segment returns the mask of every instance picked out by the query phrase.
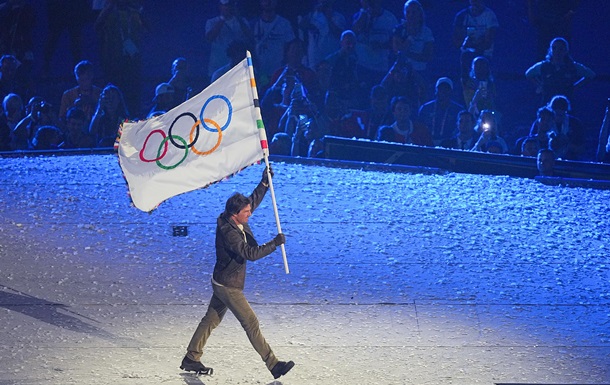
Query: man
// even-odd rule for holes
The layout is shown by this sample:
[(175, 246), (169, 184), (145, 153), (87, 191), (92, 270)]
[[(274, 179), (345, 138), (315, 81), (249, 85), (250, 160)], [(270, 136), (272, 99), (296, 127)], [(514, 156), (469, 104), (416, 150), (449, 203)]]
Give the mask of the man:
[(459, 112), (464, 108), (451, 99), (453, 91), (453, 83), (451, 79), (447, 77), (442, 77), (437, 80), (435, 88), (435, 98), (421, 106), (418, 113), (418, 119), (428, 127), (432, 133), (434, 145), (440, 145), (443, 141), (451, 138), (456, 132), (455, 124)]
[(460, 59), (461, 63), (461, 78), (466, 80), (473, 59), (478, 56), (483, 56), (490, 60), (493, 53), (496, 33), (499, 27), (499, 23), (495, 14), (492, 10), (485, 6), (485, 0), (469, 0), (470, 5), (456, 14), (453, 27), (453, 41), (455, 46), (460, 49), (461, 53)]
[[(266, 168), (261, 181), (249, 197), (236, 193), (227, 200), (225, 210), (217, 219), (216, 240), (215, 239), (217, 259), (212, 278), (213, 294), (207, 312), (199, 324), (187, 348), (187, 353), (182, 362), (180, 368), (187, 371), (192, 371), (202, 374), (211, 374), (213, 370), (203, 365), (200, 361), (204, 347), (213, 329), (219, 325), (228, 309), (235, 315), (244, 329), (253, 347), (257, 351), (275, 379), (289, 372), (294, 365), (292, 361), (279, 361), (276, 357), (260, 331), (258, 320), (243, 293), (246, 271), (246, 262), (260, 259), (272, 253), (279, 246), (285, 243), (285, 236), (280, 233), (272, 240), (259, 246), (248, 224), (248, 219), (261, 202), (268, 188), (268, 174)], [(273, 171), (268, 171), (273, 177)]]
[(537, 155), (537, 167), (540, 176), (545, 176), (549, 177), (554, 176), (555, 156), (554, 152), (549, 149), (541, 149)]
[(473, 115), (469, 112), (465, 110), (461, 110), (458, 114), (457, 122), (458, 132), (455, 136), (447, 140), (444, 140), (441, 144), (442, 147), (453, 149), (467, 150), (471, 150), (474, 146), (478, 138), (474, 130), (475, 122)]

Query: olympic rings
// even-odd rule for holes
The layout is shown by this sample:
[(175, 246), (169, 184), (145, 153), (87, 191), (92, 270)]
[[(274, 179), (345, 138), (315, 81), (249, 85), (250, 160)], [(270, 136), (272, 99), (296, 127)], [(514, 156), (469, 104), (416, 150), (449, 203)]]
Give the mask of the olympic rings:
[[(144, 162), (156, 162), (158, 161), (166, 155), (168, 148), (167, 140), (166, 142), (165, 140), (163, 154), (160, 154), (160, 150), (159, 153), (158, 151), (157, 158), (153, 159), (145, 159), (144, 155), (144, 151), (148, 142), (148, 141), (153, 134), (158, 133), (162, 135), (164, 140), (166, 139), (166, 135), (162, 130), (158, 129), (150, 132), (147, 137), (139, 154), (140, 160)], [(159, 147), (159, 151), (160, 149), (162, 147)]]
[[(166, 166), (161, 163), (160, 160), (157, 160), (156, 163), (160, 168), (167, 170), (173, 169), (175, 168), (183, 162), (186, 158), (188, 154), (188, 150), (186, 140), (185, 141), (182, 137), (175, 135), (174, 136), (175, 138), (183, 142), (184, 146), (184, 155), (180, 161), (179, 161), (174, 165), (170, 166)], [(167, 145), (167, 141), (168, 141), (170, 137), (169, 136), (164, 138), (159, 147), (157, 155), (159, 159), (163, 158), (160, 155), (162, 146)]]
[[(194, 146), (190, 149), (196, 154), (202, 156), (208, 155), (215, 151), (220, 145), (222, 138), (222, 130), (220, 126), (214, 121), (210, 119), (204, 119), (205, 123), (209, 123), (215, 126), (217, 130), (218, 134), (218, 138), (217, 143), (209, 150), (204, 152), (197, 150)], [(192, 137), (194, 129), (201, 122), (199, 121), (198, 120), (191, 130), (190, 139), (188, 139), (192, 141)]]
[[(184, 112), (175, 117), (168, 130), (167, 134), (161, 129), (152, 130), (147, 136), (139, 153), (140, 161), (149, 163), (155, 162), (159, 168), (166, 170), (170, 170), (175, 168), (184, 162), (188, 156), (189, 150), (199, 156), (206, 156), (211, 154), (219, 148), (223, 137), (223, 131), (227, 129), (231, 123), (233, 111), (233, 107), (230, 100), (226, 97), (222, 95), (213, 95), (206, 100), (201, 109), (199, 120), (192, 112)], [(210, 102), (216, 99), (219, 99), (225, 102), (228, 108), (227, 120), (222, 126), (215, 120), (203, 117), (204, 113)], [(200, 138), (201, 126), (207, 131), (218, 134), (216, 142), (210, 149), (203, 151), (196, 148), (195, 145)], [(173, 130), (179, 120), (184, 117), (190, 117), (194, 122), (190, 129), (188, 141), (179, 135), (173, 134)], [(170, 143), (175, 147), (184, 151), (182, 158), (173, 165), (165, 165), (161, 161), (168, 153)], [(145, 156), (145, 151), (150, 139), (155, 134), (160, 134), (163, 138), (159, 145), (155, 159), (150, 159)]]
[(197, 132), (195, 138), (193, 139), (191, 134), (190, 142), (191, 141), (186, 147), (191, 148), (198, 139), (199, 135), (199, 126), (198, 121), (195, 115), (189, 112), (185, 112), (177, 116), (172, 123), (168, 131), (168, 136), (171, 143), (176, 147), (182, 149), (186, 148), (185, 147), (176, 143), (172, 137), (172, 130), (175, 124), (181, 117), (186, 116), (190, 116), (193, 120), (195, 123), (195, 127), (197, 127)]
[(226, 102), (228, 107), (228, 115), (226, 123), (219, 130), (224, 131), (229, 125), (231, 121), (232, 113), (232, 105), (229, 99), (222, 95), (213, 95), (206, 101), (202, 108), (200, 112), (200, 121), (203, 122), (202, 124), (205, 129), (211, 132), (215, 132), (217, 131), (207, 126), (206, 121), (203, 117), (203, 112), (204, 114), (205, 109), (212, 100), (216, 99), (220, 99)]

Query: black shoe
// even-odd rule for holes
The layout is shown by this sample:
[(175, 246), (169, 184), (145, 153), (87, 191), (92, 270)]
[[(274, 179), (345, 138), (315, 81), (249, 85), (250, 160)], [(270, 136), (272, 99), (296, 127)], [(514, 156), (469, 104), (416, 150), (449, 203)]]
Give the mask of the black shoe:
[(213, 373), (213, 368), (205, 367), (200, 361), (196, 361), (192, 360), (186, 356), (185, 356), (181, 364), (180, 369), (187, 371), (192, 371), (197, 373), (195, 374), (199, 374), (212, 375)]
[(274, 379), (276, 379), (283, 375), (287, 374), (294, 366), (296, 364), (292, 361), (284, 362), (283, 361), (279, 361), (271, 370), (271, 374), (273, 375)]

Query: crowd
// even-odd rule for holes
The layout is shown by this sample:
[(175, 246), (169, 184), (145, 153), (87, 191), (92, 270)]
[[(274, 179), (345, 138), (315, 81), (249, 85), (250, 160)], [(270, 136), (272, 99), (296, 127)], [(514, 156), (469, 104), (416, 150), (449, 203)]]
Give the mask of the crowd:
[[(473, 0), (455, 15), (450, 33), (460, 61), (455, 63), (457, 78), (432, 74), (428, 67), (435, 59), (435, 35), (446, 31), (433, 31), (427, 26), (425, 9), (418, 0), (406, 0), (400, 16), (383, 7), (383, 0), (360, 0), (360, 9), (349, 15), (339, 11), (334, 0), (312, 0), (311, 8), (291, 19), (278, 14), (278, 0), (259, 0), (253, 17), (244, 17), (239, 0), (218, 0), (217, 15), (205, 21), (205, 39), (209, 49), (209, 59), (203, 75), (208, 85), (245, 57), (246, 49), (252, 53), (263, 118), (273, 154), (297, 156), (323, 157), (325, 135), (527, 156), (534, 156), (546, 148), (558, 159), (609, 161), (608, 118), (602, 124), (597, 149), (587, 148), (586, 136), (590, 134), (579, 118), (571, 114), (570, 102), (576, 88), (596, 77), (591, 69), (573, 59), (570, 53), (570, 20), (579, 2), (567, 0), (531, 0), (527, 1), (530, 22), (538, 28), (537, 45), (541, 60), (533, 63), (523, 76), (532, 83), (531, 91), (539, 95), (537, 116), (533, 116), (530, 132), (514, 140), (512, 135), (504, 135), (502, 106), (498, 106), (494, 58), (495, 39), (499, 24), (495, 12), (481, 0)], [(119, 124), (126, 119), (145, 119), (165, 112), (189, 98), (193, 90), (188, 73), (187, 59), (180, 57), (173, 62), (170, 78), (157, 86), (150, 110), (141, 113), (142, 40), (147, 28), (140, 0), (74, 0), (70, 2), (47, 0), (50, 33), (44, 51), (44, 71), (54, 54), (58, 34), (69, 31), (76, 84), (62, 94), (60, 105), (56, 108), (37, 95), (33, 83), (32, 27), (35, 22), (32, 5), (26, 0), (10, 0), (0, 5), (0, 97), (3, 102), (0, 123), (0, 150), (107, 147), (114, 142)], [(100, 63), (93, 63), (81, 57), (78, 32), (91, 17), (97, 34)], [(103, 69), (105, 88), (94, 85), (93, 64)]]

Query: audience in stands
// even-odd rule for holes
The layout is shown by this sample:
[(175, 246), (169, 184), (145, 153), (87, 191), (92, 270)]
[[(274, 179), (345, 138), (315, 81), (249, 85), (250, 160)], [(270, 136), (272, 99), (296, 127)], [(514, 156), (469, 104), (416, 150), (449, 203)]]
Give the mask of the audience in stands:
[(362, 78), (368, 81), (367, 88), (379, 83), (386, 74), (389, 68), (389, 58), (391, 40), (393, 29), (398, 23), (396, 16), (388, 10), (384, 8), (382, 0), (360, 0), (361, 9), (353, 15), (352, 29), (356, 34), (358, 42), (356, 46), (356, 51), (359, 58), (360, 66), (362, 73)]
[(585, 129), (580, 119), (570, 114), (571, 107), (568, 98), (562, 95), (556, 95), (551, 100), (548, 105), (554, 114), (555, 123), (557, 135), (551, 137), (549, 146), (555, 153), (556, 157), (571, 160), (581, 160), (585, 152)]
[(490, 110), (483, 110), (480, 114), (475, 127), (475, 130), (479, 137), (472, 149), (473, 151), (490, 152), (501, 153), (505, 154), (508, 153), (508, 146), (503, 138), (499, 134), (499, 125), (494, 111)]
[(499, 25), (496, 15), (490, 8), (486, 7), (484, 0), (469, 0), (470, 5), (456, 14), (453, 27), (453, 41), (455, 46), (460, 49), (460, 57), (461, 75), (462, 81), (467, 80), (472, 61), (475, 57), (482, 56), (488, 59), (492, 58), (494, 47), (495, 38)]
[(444, 141), (454, 136), (456, 132), (455, 122), (457, 121), (458, 113), (465, 108), (452, 100), (453, 87), (453, 83), (451, 79), (447, 77), (442, 77), (437, 80), (435, 88), (435, 99), (423, 104), (419, 109), (418, 116), (418, 120), (425, 124), (432, 133), (432, 136), (434, 145), (439, 145)]
[(12, 132), (24, 116), (24, 107), (22, 99), (18, 94), (10, 93), (3, 98), (3, 114), (5, 118), (6, 123), (11, 132)]
[(98, 102), (97, 107), (89, 127), (89, 133), (93, 136), (95, 147), (112, 147), (115, 142), (120, 124), (129, 117), (128, 111), (121, 90), (115, 85), (109, 84), (103, 89)]
[(334, 10), (334, 6), (335, 0), (318, 0), (313, 11), (307, 14), (300, 19), (298, 26), (301, 37), (306, 43), (307, 48), (306, 52), (306, 64), (311, 68), (317, 68), (318, 64), (329, 55), (340, 48), (340, 40), (341, 34), (347, 29), (348, 24), (344, 15)]
[[(551, 149), (558, 159), (608, 161), (608, 124), (605, 119), (600, 131), (596, 150), (582, 122), (570, 114), (570, 103), (575, 88), (594, 78), (595, 72), (571, 57), (568, 43), (571, 37), (570, 23), (578, 2), (572, 0), (528, 1), (530, 22), (537, 28), (547, 56), (526, 70), (526, 78), (535, 84), (542, 104), (529, 134), (518, 139), (505, 131), (513, 147), (509, 149), (497, 130), (502, 109), (491, 67), (495, 38), (499, 25), (495, 13), (481, 0), (470, 0), (468, 6), (454, 16), (452, 31), (437, 31), (437, 43), (425, 20), (430, 1), (406, 0), (402, 6), (402, 21), (382, 5), (384, 0), (360, 0), (360, 8), (330, 0), (318, 0), (300, 6), (298, 14), (285, 15), (277, 0), (259, 0), (242, 9), (237, 6), (239, 0), (218, 0), (219, 14), (205, 22), (207, 69), (197, 70), (202, 83), (195, 86), (200, 89), (218, 78), (244, 58), (246, 49), (252, 51), (264, 122), (269, 137), (276, 138), (278, 152), (304, 156), (324, 156), (322, 134), (471, 150), (533, 156), (538, 149)], [(141, 109), (142, 51), (148, 48), (141, 40), (146, 29), (140, 0), (111, 0), (101, 8), (98, 1), (74, 0), (68, 8), (64, 1), (49, 0), (47, 4), (49, 33), (41, 46), (40, 75), (49, 75), (49, 67), (56, 59), (57, 38), (67, 31), (69, 35), (67, 62), (79, 62), (73, 69), (78, 85), (54, 96), (33, 80), (32, 28), (38, 21), (31, 17), (35, 2), (12, 0), (0, 4), (0, 98), (4, 101), (0, 129), (0, 150), (46, 148), (111, 147), (120, 123), (128, 118), (143, 119), (147, 113), (162, 114), (193, 96), (194, 84), (188, 73), (186, 57), (177, 57), (172, 64), (171, 79), (158, 79), (153, 108)], [(460, 50), (460, 83), (446, 77), (438, 78), (434, 88), (432, 69), (436, 71), (435, 45), (442, 43), (441, 34), (447, 35)], [(82, 31), (88, 22), (98, 31), (99, 59), (85, 61)], [(44, 128), (35, 144), (34, 139), (42, 126), (61, 128), (61, 142), (55, 143), (54, 129)], [(57, 117), (37, 121), (41, 109)], [(461, 90), (465, 99), (456, 103), (450, 95)], [(99, 82), (116, 84), (102, 91), (93, 84)], [(441, 73), (454, 74), (458, 69), (444, 68)], [(28, 110), (24, 115), (22, 102), (29, 99)], [(100, 64), (100, 77), (91, 62)], [(512, 127), (515, 122), (504, 122), (501, 127)]]
[(95, 110), (102, 89), (94, 85), (94, 68), (91, 62), (85, 60), (78, 63), (74, 68), (74, 76), (78, 85), (65, 91), (62, 96), (58, 115), (60, 120), (65, 122), (67, 110), (77, 105), (84, 112), (89, 122)]
[(452, 149), (466, 150), (470, 151), (475, 145), (479, 136), (478, 135), (475, 130), (475, 119), (469, 111), (463, 110), (458, 113), (457, 120), (457, 133), (452, 138), (445, 140), (441, 143), (441, 147)]
[(63, 148), (64, 142), (64, 137), (62, 131), (58, 127), (50, 125), (45, 125), (38, 128), (37, 129), (32, 139), (31, 144), (31, 148), (35, 150), (53, 150)]
[(609, 131), (610, 121), (610, 97), (608, 100), (609, 106), (606, 107), (605, 114), (600, 129), (598, 141), (598, 147), (596, 153), (596, 161), (601, 162), (610, 163), (610, 135)]
[(296, 38), (291, 24), (287, 19), (277, 14), (277, 0), (259, 0), (260, 10), (260, 15), (254, 20), (252, 29), (255, 43), (253, 57), (256, 68), (257, 85), (264, 89), (269, 85), (272, 76), (276, 69), (282, 65), (284, 48), (285, 44)]
[(123, 92), (126, 105), (135, 114), (140, 114), (141, 96), (142, 52), (142, 36), (147, 28), (142, 15), (142, 10), (138, 0), (115, 0), (107, 2), (95, 22), (95, 28), (98, 33), (102, 67), (107, 81), (117, 86)]
[(434, 38), (431, 30), (426, 24), (425, 14), (422, 6), (418, 0), (409, 0), (404, 3), (403, 12), (404, 19), (394, 29), (392, 39), (392, 52), (396, 55), (404, 55), (404, 59), (409, 65), (411, 69), (419, 74), (424, 81), (427, 77), (426, 71), (428, 62), (432, 59), (434, 52)]
[(589, 68), (573, 60), (569, 52), (569, 46), (567, 41), (562, 38), (556, 38), (551, 41), (545, 60), (536, 63), (525, 72), (526, 78), (536, 85), (536, 93), (541, 95), (541, 103), (547, 103), (554, 95), (563, 95), (572, 99), (574, 89), (579, 86), (595, 77), (595, 73)]
[(192, 88), (188, 62), (185, 57), (178, 57), (172, 62), (171, 71), (171, 77), (168, 82), (168, 83), (174, 87), (174, 100), (172, 104), (173, 107), (178, 106), (193, 96), (193, 88)]
[(549, 177), (555, 176), (554, 175), (555, 161), (556, 157), (553, 151), (545, 148), (538, 151), (537, 157), (537, 168), (540, 176)]
[(463, 90), (465, 102), (468, 109), (475, 116), (479, 116), (482, 110), (496, 110), (495, 106), (496, 88), (494, 79), (491, 70), (489, 60), (481, 55), (473, 59), (471, 67), (468, 77), (463, 80)]
[(394, 118), (394, 124), (387, 126), (383, 126), (379, 128), (377, 139), (381, 141), (393, 142), (426, 146), (433, 146), (432, 137), (429, 129), (422, 123), (412, 118), (412, 109), (407, 98), (402, 96), (392, 98), (391, 104), (391, 108)]
[(83, 148), (91, 148), (95, 146), (94, 139), (89, 132), (89, 119), (84, 111), (76, 107), (72, 107), (67, 111), (64, 126), (64, 144), (62, 148), (70, 149)]
[(328, 64), (329, 78), (326, 87), (328, 92), (332, 92), (338, 97), (345, 101), (348, 108), (360, 108), (359, 102), (361, 98), (361, 85), (358, 74), (358, 57), (355, 52), (356, 40), (355, 34), (350, 30), (345, 30), (341, 37), (341, 48), (328, 56), (323, 60)]
[(226, 64), (230, 59), (227, 55), (226, 50), (229, 44), (234, 41), (242, 41), (251, 47), (254, 39), (252, 31), (246, 19), (237, 15), (237, 7), (236, 0), (219, 0), (219, 15), (207, 20), (205, 26), (205, 38), (208, 43), (210, 48), (209, 59), (207, 69), (207, 75), (210, 79), (215, 71)]
[(43, 126), (58, 126), (58, 121), (55, 110), (47, 101), (39, 97), (33, 97), (28, 104), (28, 109), (29, 113), (17, 124), (12, 133), (13, 141), (12, 141), (14, 149), (19, 150), (35, 149), (33, 140), (38, 129)]
[(175, 97), (174, 99), (175, 89), (171, 84), (167, 83), (160, 83), (155, 89), (155, 95), (153, 99), (153, 105), (148, 113), (147, 118), (163, 114), (173, 108)]

